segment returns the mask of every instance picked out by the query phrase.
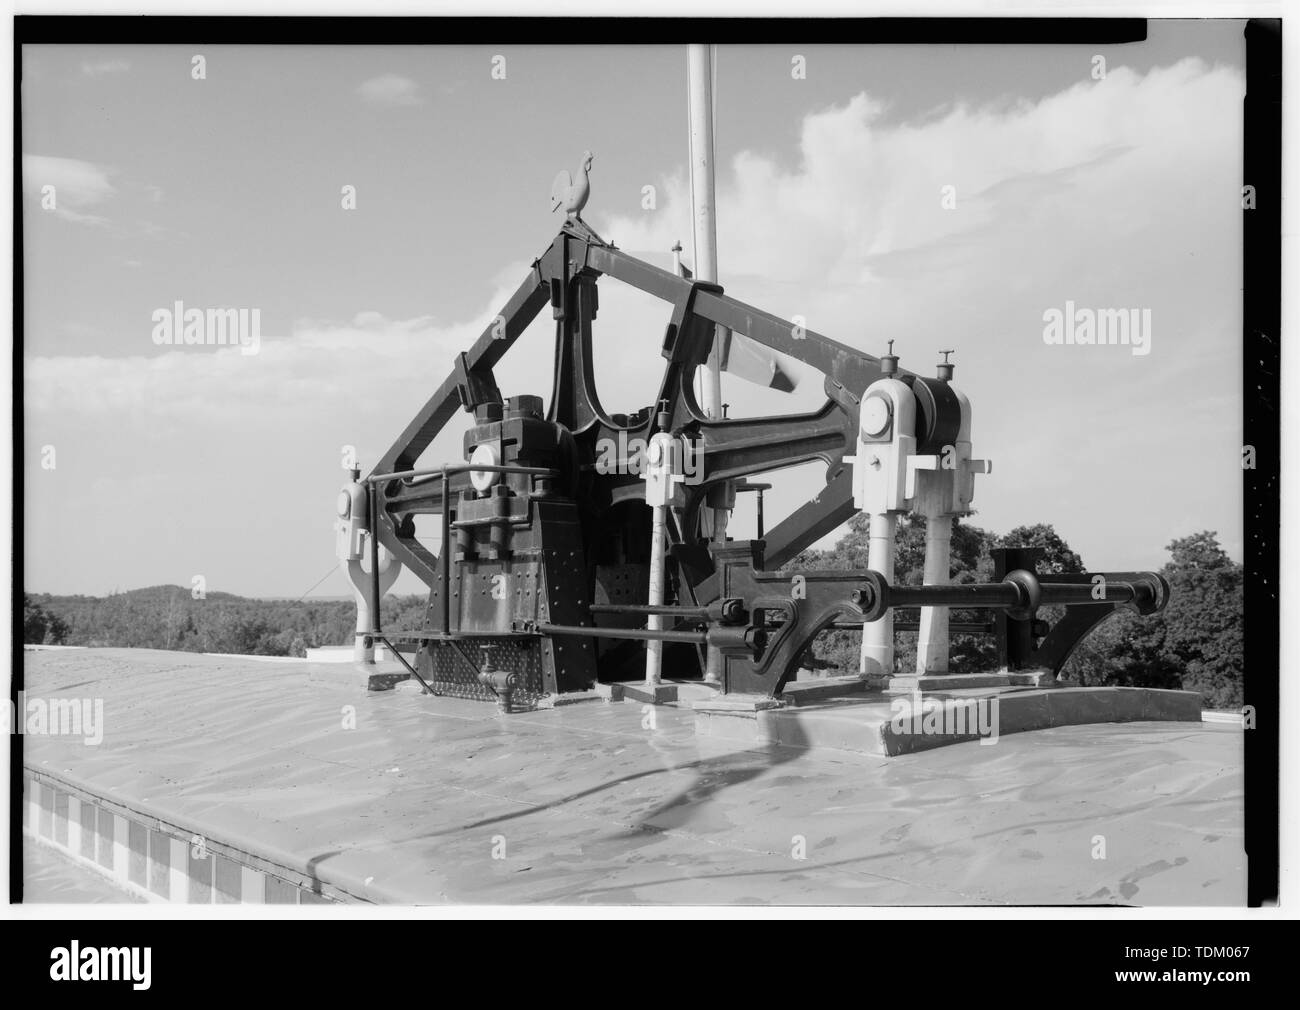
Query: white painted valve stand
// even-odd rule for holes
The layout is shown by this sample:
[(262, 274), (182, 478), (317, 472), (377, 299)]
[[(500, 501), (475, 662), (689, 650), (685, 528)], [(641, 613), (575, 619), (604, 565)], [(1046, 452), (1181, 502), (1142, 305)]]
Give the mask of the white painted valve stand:
[[(869, 385), (862, 400), (856, 455), (844, 457), (853, 464), (855, 506), (870, 516), (868, 566), (892, 583), (894, 566), (894, 537), (897, 515), (910, 507), (906, 493), (909, 458), (915, 455), (916, 441), (914, 435), (916, 407), (914, 394), (905, 383), (888, 375)], [(887, 678), (893, 675), (893, 615), (890, 609), (878, 621), (864, 623), (860, 660), (860, 674), (867, 678)]]
[[(362, 560), (367, 554), (365, 537), (371, 535), (366, 488), (359, 481), (359, 471), (353, 470), (353, 478), (340, 492), (337, 506), (338, 520), (335, 524), (337, 557), (354, 590), (357, 610), (356, 630), (354, 642), (354, 662), (372, 664), (375, 660), (375, 645), (369, 634), (371, 627), (369, 596), (370, 575), (363, 566)], [(403, 566), (380, 544), (379, 589), (381, 597), (389, 591), (400, 573)]]
[[(651, 438), (646, 450), (642, 478), (645, 482), (645, 501), (652, 509), (651, 548), (648, 594), (648, 604), (659, 607), (664, 601), (664, 557), (667, 537), (666, 510), (674, 501), (676, 490), (684, 479), (678, 440), (662, 430)], [(647, 640), (646, 659), (646, 688), (651, 691), (661, 683), (663, 642), (659, 640)], [(664, 615), (650, 614), (646, 626), (651, 630), (662, 630), (665, 625)]]
[[(950, 646), (949, 629), (949, 607), (920, 607), (920, 617), (917, 658), (917, 675), (948, 672)], [(950, 579), (951, 563), (951, 537), (953, 516), (946, 514), (926, 514), (926, 542), (923, 581), (924, 585), (946, 585)]]

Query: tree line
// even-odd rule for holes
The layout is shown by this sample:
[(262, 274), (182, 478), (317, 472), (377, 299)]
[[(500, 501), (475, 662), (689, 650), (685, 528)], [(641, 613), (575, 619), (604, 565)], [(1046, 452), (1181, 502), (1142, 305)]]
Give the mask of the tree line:
[[(1084, 638), (1062, 675), (1081, 684), (1180, 688), (1200, 692), (1209, 708), (1232, 709), (1242, 706), (1243, 662), (1243, 569), (1222, 550), (1215, 533), (1206, 530), (1169, 543), (1170, 559), (1161, 570), (1172, 586), (1171, 602), (1162, 614), (1144, 618), (1123, 609)], [(213, 591), (200, 600), (180, 586), (158, 586), (100, 597), (24, 594), (24, 641), (28, 643), (126, 647), (275, 656), (304, 656), (307, 648), (352, 643), (356, 610), (352, 600), (258, 600)], [(1001, 537), (968, 523), (954, 523), (950, 577), (957, 582), (986, 582), (993, 577), (992, 547), (1036, 546), (1045, 549), (1039, 573), (1086, 572), (1082, 558), (1047, 524), (1018, 527)], [(869, 523), (865, 515), (853, 518), (845, 536), (829, 551), (804, 551), (786, 569), (866, 569)], [(848, 673), (858, 670), (860, 633), (832, 630), (820, 634), (805, 663), (821, 670)], [(898, 521), (895, 580), (904, 585), (922, 584), (925, 545), (924, 520), (904, 515)], [(996, 647), (992, 635), (953, 634), (949, 668), (954, 672), (983, 672), (997, 667)], [(421, 594), (384, 599), (384, 628), (417, 631), (423, 624), (428, 599)], [(896, 668), (900, 673), (915, 670), (917, 633), (897, 633)], [(982, 621), (988, 612), (953, 610), (953, 622)], [(898, 618), (916, 620), (916, 611), (899, 610)], [(1048, 608), (1040, 615), (1049, 621), (1060, 616)]]
[[(307, 648), (352, 643), (357, 609), (351, 600), (278, 600), (252, 599), (214, 591), (196, 600), (188, 589), (177, 586), (157, 586), (99, 597), (24, 594), (24, 641), (28, 643), (107, 647), (124, 647), (273, 656), (304, 656)], [(384, 627), (406, 630), (421, 628), (428, 599), (422, 595), (386, 597), (383, 604)]]
[[(1240, 709), (1243, 699), (1243, 566), (1227, 557), (1213, 531), (1202, 531), (1168, 543), (1169, 559), (1160, 571), (1171, 585), (1170, 602), (1163, 613), (1144, 618), (1123, 607), (1084, 638), (1062, 671), (1062, 677), (1084, 686), (1111, 685), (1185, 689), (1200, 692), (1208, 709)], [(1021, 526), (1002, 536), (961, 521), (952, 528), (951, 579), (958, 584), (993, 580), (992, 547), (1041, 547), (1044, 551), (1038, 574), (1087, 572), (1084, 561), (1049, 524)], [(787, 570), (867, 568), (869, 517), (860, 514), (850, 521), (848, 533), (829, 551), (805, 551), (786, 566)], [(925, 520), (907, 514), (898, 518), (895, 581), (908, 586), (923, 583)], [(819, 635), (807, 663), (817, 669), (846, 673), (858, 670), (861, 634), (831, 630)], [(951, 637), (950, 670), (961, 673), (989, 671), (997, 667), (996, 644), (992, 635), (955, 634)], [(916, 671), (917, 632), (897, 632), (895, 666), (899, 674)], [(954, 609), (950, 619), (955, 622), (983, 621), (989, 612)], [(1039, 616), (1050, 622), (1059, 618), (1063, 608), (1043, 608)], [(918, 620), (916, 609), (895, 611), (899, 620)]]

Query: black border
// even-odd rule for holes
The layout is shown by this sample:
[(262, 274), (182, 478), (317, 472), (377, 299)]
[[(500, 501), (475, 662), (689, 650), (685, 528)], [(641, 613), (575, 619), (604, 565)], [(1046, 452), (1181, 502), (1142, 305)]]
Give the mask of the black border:
[[(847, 44), (1116, 44), (1146, 40), (1146, 18), (700, 18), (567, 18), (46, 16), (19, 15), (14, 18), (13, 341), (13, 637), (11, 644), (14, 712), (23, 686), (22, 614), (24, 481), (22, 207), (22, 45), (27, 44), (282, 44), (347, 45), (516, 44), (680, 44), (710, 38), (748, 44), (828, 43)], [(1244, 210), (1244, 360), (1243, 380), (1245, 441), (1256, 448), (1256, 469), (1243, 471), (1245, 594), (1245, 698), (1255, 708), (1257, 728), (1245, 732), (1247, 899), (1251, 907), (1276, 900), (1278, 889), (1279, 625), (1281, 185), (1281, 19), (1251, 19), (1245, 29), (1247, 51), (1243, 183), (1255, 186), (1256, 209)], [(22, 735), (10, 736), (10, 902), (22, 901)]]
[(1244, 127), (1243, 185), (1255, 186), (1255, 209), (1243, 209), (1243, 419), (1245, 444), (1255, 447), (1256, 469), (1243, 471), (1244, 589), (1244, 701), (1256, 711), (1256, 728), (1245, 730), (1247, 902), (1252, 907), (1277, 900), (1279, 884), (1279, 822), (1280, 662), (1279, 639), (1280, 498), (1281, 224), (1281, 86), (1281, 19), (1248, 21), (1245, 31), (1247, 52)]
[(883, 44), (1116, 44), (1146, 40), (1146, 18), (827, 18), (505, 17), (244, 17), (117, 16), (83, 17), (20, 15), (15, 17), (15, 47), (25, 43), (157, 43), (358, 45), (363, 44), (402, 45), (675, 44), (725, 39), (732, 43), (787, 44), (796, 39), (804, 43)]

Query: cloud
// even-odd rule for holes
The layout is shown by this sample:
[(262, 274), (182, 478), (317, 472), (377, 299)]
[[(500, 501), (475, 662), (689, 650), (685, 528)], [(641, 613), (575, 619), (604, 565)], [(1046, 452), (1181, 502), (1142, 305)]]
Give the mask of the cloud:
[[(150, 321), (143, 317), (136, 333), (105, 341), (119, 353), (133, 345), (140, 350), (124, 357), (90, 355), (31, 357), (24, 361), (24, 394), (29, 413), (27, 460), (38, 460), (43, 445), (57, 446), (58, 470), (34, 494), (50, 507), (27, 532), (28, 556), (31, 586), (86, 585), (95, 591), (167, 581), (186, 582), (195, 571), (205, 574), (210, 585), (249, 592), (302, 592), (319, 576), (332, 550), (332, 502), (345, 475), (340, 466), (342, 447), (351, 445), (369, 470), (449, 372), (456, 353), (471, 344), (508, 294), (495, 292), (491, 309), (469, 323), (436, 324), (427, 318), (393, 321), (376, 312), (361, 313), (352, 322), (303, 322), (284, 335), (264, 332), (259, 354), (245, 355), (233, 347), (158, 348), (150, 340)], [(63, 567), (69, 557), (99, 556), (118, 522), (130, 526), (116, 543), (123, 552), (121, 564), (71, 574)], [(430, 458), (459, 459), (459, 441), (468, 415), (458, 411), (447, 433), (430, 448)], [(158, 524), (133, 524), (128, 517), (140, 502), (166, 502), (169, 518)], [(85, 511), (86, 491), (108, 505), (84, 525), (64, 525)], [(274, 557), (274, 569), (267, 568), (267, 538), (276, 528)]]
[[(996, 530), (1050, 519), (1092, 567), (1160, 565), (1170, 536), (1215, 527), (1230, 542), (1241, 536), (1239, 471), (1206, 480), (1173, 476), (1205, 472), (1200, 459), (1230, 460), (1240, 449), (1240, 426), (1200, 407), (1240, 375), (1241, 107), (1245, 81), (1238, 69), (1190, 59), (1142, 74), (1121, 68), (1042, 99), (976, 107), (958, 104), (916, 122), (891, 120), (881, 102), (865, 92), (805, 116), (795, 151), (743, 151), (719, 168), (717, 220), (721, 282), (729, 293), (875, 356), (894, 338), (904, 368), (931, 375), (940, 348), (956, 348), (957, 383), (972, 399), (977, 455), (996, 460), (995, 476), (977, 482), (978, 523)], [(1126, 347), (1051, 347), (1043, 343), (1043, 313), (1068, 301), (1085, 308), (1150, 308), (1153, 320), (1152, 354), (1135, 358)], [(681, 238), (689, 263), (692, 237), (688, 179), (682, 168), (660, 177), (657, 211), (595, 220), (598, 231), (624, 249), (664, 251)], [(1175, 529), (1173, 517), (1148, 506), (1116, 515), (1112, 501), (1160, 502), (1172, 497), (1195, 502), (1195, 525)]]
[(130, 71), (131, 63), (125, 60), (108, 60), (95, 62), (82, 62), (81, 67), (81, 74), (93, 77), (108, 74), (124, 73)]
[[(190, 419), (201, 424), (204, 413), (236, 400), (258, 404), (258, 417), (232, 418), (227, 432), (243, 428), (249, 436), (270, 416), (313, 416), (344, 400), (395, 400), (408, 388), (412, 394), (404, 400), (413, 411), (428, 390), (434, 368), (417, 375), (409, 366), (410, 360), (447, 361), (474, 341), (494, 313), (486, 312), (471, 322), (438, 326), (428, 316), (396, 322), (369, 310), (347, 323), (302, 321), (287, 335), (263, 334), (258, 354), (246, 355), (237, 347), (204, 346), (168, 348), (153, 345), (150, 320), (143, 320), (135, 338), (139, 353), (121, 357), (83, 356), (33, 356), (26, 361), (25, 394), (33, 411), (94, 417), (127, 413), (136, 424), (185, 426)], [(129, 344), (119, 337), (113, 345), (120, 349)]]
[[(117, 192), (109, 179), (110, 171), (106, 168), (91, 162), (67, 158), (24, 154), (22, 159), (24, 196), (43, 202), (49, 195), (55, 204), (49, 212), (68, 221), (98, 226), (108, 225), (108, 218), (86, 211), (110, 199)], [(52, 193), (45, 189), (53, 186)]]
[[(1034, 103), (950, 108), (917, 123), (889, 121), (877, 100), (863, 94), (806, 115), (794, 151), (741, 153), (719, 172), (719, 253), (727, 293), (875, 355), (893, 338), (904, 367), (930, 375), (939, 348), (956, 347), (957, 385), (972, 398), (976, 457), (994, 460), (993, 475), (977, 478), (975, 523), (996, 531), (1049, 520), (1095, 570), (1158, 567), (1169, 539), (1202, 528), (1219, 529), (1223, 543), (1241, 544), (1239, 397), (1241, 211), (1239, 203), (1242, 77), (1237, 70), (1187, 61), (1140, 76), (1125, 69)], [(303, 586), (271, 584), (277, 592), (306, 588), (323, 567), (342, 444), (354, 445), (366, 470), (387, 449), (527, 274), (526, 260), (502, 272), (471, 319), (390, 319), (381, 306), (359, 305), (349, 321), (304, 321), (265, 336), (257, 356), (230, 349), (159, 350), (143, 319), (130, 357), (43, 357), (24, 362), (29, 441), (59, 445), (59, 470), (36, 475), (46, 490), (30, 514), (52, 531), (28, 557), (33, 586), (60, 589), (78, 560), (112, 542), (133, 567), (112, 574), (123, 585), (182, 580), (201, 570), (212, 584), (257, 591), (262, 572), (290, 572)], [(668, 307), (621, 285), (605, 282), (594, 332), (596, 386), (608, 412), (629, 412), (651, 403), (664, 365), (660, 349)], [(1090, 307), (1150, 307), (1154, 319), (1153, 353), (1139, 358), (1117, 347), (1049, 347), (1042, 341), (1043, 311), (1068, 299)], [(619, 247), (665, 267), (675, 238), (690, 248), (689, 193), (681, 171), (661, 178), (658, 212), (595, 222)], [(550, 394), (553, 323), (546, 309), (495, 370), (503, 394)], [(737, 417), (809, 410), (823, 399), (817, 376), (784, 399), (724, 377), (724, 397)], [(823, 474), (815, 465), (774, 475), (767, 525), (806, 498)], [(466, 415), (459, 411), (424, 459), (459, 459)], [(157, 475), (165, 475), (167, 522), (138, 524), (139, 503), (158, 501)], [(81, 490), (98, 480), (117, 482), (87, 511)], [(955, 186), (956, 206), (943, 209), (943, 186)], [(737, 536), (752, 530), (752, 519), (738, 510)]]
[[(1239, 71), (1191, 59), (1141, 76), (1125, 68), (1113, 70), (1103, 82), (1088, 81), (1040, 101), (975, 108), (959, 105), (917, 123), (887, 121), (885, 105), (866, 93), (804, 118), (796, 167), (784, 170), (773, 157), (743, 150), (718, 174), (719, 255), (727, 274), (807, 279), (843, 284), (869, 283), (905, 260), (908, 275), (942, 272), (955, 264), (977, 265), (985, 254), (971, 241), (954, 256), (953, 248), (993, 227), (1008, 237), (1038, 238), (1047, 215), (1096, 235), (1103, 228), (1123, 234), (1147, 222), (1198, 182), (1196, 174), (1178, 172), (1180, 156), (1194, 165), (1240, 158), (1238, 102), (1244, 85)], [(689, 185), (683, 170), (662, 179), (658, 213), (613, 219), (604, 230), (626, 248), (666, 250), (676, 238), (690, 240)], [(1225, 145), (1216, 155), (1188, 124), (1205, 123)], [(944, 186), (956, 189), (956, 210), (940, 206)], [(1093, 195), (1108, 192), (1100, 220), (1093, 214)], [(1132, 184), (1160, 175), (1161, 193)]]
[(418, 92), (418, 85), (410, 79), (392, 74), (387, 74), (365, 81), (358, 87), (357, 92), (363, 99), (371, 104), (398, 107), (419, 105), (423, 101)]

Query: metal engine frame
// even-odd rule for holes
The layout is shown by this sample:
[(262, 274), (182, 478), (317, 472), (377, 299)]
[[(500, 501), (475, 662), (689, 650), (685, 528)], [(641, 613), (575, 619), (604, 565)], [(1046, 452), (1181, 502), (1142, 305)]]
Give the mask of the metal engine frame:
[[(495, 318), (365, 479), (371, 491), (372, 568), (380, 543), (431, 588), (423, 630), (386, 636), (420, 641), (417, 676), (435, 691), (485, 698), (534, 697), (587, 690), (598, 680), (633, 680), (645, 639), (660, 638), (675, 671), (703, 672), (703, 649), (717, 646), (724, 656), (721, 689), (729, 694), (778, 697), (817, 633), (837, 622), (862, 622), (891, 602), (889, 586), (869, 572), (802, 571), (803, 594), (795, 600), (789, 591), (790, 575), (776, 570), (855, 514), (851, 463), (862, 393), (883, 374), (880, 360), (732, 298), (719, 287), (653, 267), (606, 243), (581, 221), (569, 219)], [(616, 279), (669, 304), (670, 313), (661, 348), (666, 364), (654, 403), (628, 416), (606, 412), (595, 388), (591, 337), (601, 278)], [(697, 401), (692, 383), (712, 348), (716, 324), (821, 372), (827, 400), (814, 412), (743, 419), (709, 418)], [(1081, 636), (1120, 603), (1148, 611), (1162, 607), (1167, 594), (1149, 576), (1116, 577), (1124, 588), (1105, 609), (1044, 582), (1031, 608), (1008, 592), (989, 594), (986, 605), (997, 611), (1000, 649), (1012, 668), (1046, 661), (1057, 671)], [(644, 482), (631, 464), (598, 473), (597, 446), (645, 444), (661, 430), (691, 440), (702, 466), (699, 482), (683, 484), (669, 514), (668, 606), (647, 608), (645, 566), (650, 529)], [(816, 460), (826, 464), (826, 486), (757, 541), (712, 542), (701, 530), (702, 507), (725, 507), (728, 488), (745, 478)], [(492, 370), (548, 303), (556, 324), (553, 384), (547, 410), (535, 395), (503, 399)], [(936, 452), (955, 437), (959, 409), (947, 382), (898, 371), (917, 396), (917, 451)], [(461, 409), (475, 416), (463, 449), (467, 461), (419, 471), (417, 460)], [(1038, 648), (1036, 606), (1058, 600), (1066, 604), (1070, 646)], [(444, 539), (437, 555), (416, 539), (415, 516), (440, 514)], [(677, 618), (660, 632), (642, 626), (650, 612)], [(377, 586), (371, 591), (375, 634), (381, 636)], [(505, 669), (493, 659), (498, 646), (508, 646)]]

